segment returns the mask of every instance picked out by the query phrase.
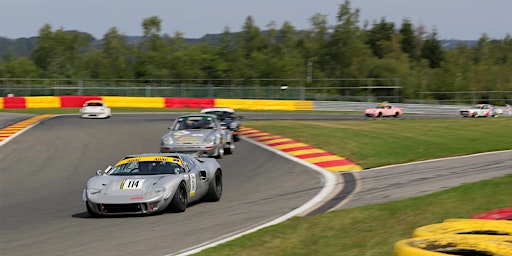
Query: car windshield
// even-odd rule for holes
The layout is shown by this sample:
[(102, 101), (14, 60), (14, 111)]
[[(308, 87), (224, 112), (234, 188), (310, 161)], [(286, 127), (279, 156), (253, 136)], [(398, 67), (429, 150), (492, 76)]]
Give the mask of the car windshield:
[(88, 102), (86, 106), (101, 106), (99, 107), (103, 106), (103, 104), (99, 102), (90, 102), (89, 104)]
[(220, 120), (229, 119), (230, 119), (234, 118), (234, 114), (232, 112), (224, 111), (208, 111), (210, 112), (206, 112), (206, 114), (216, 115)]
[(123, 164), (117, 165), (109, 172), (109, 175), (121, 176), (132, 175), (153, 175), (170, 174), (174, 174), (183, 173), (184, 169), (178, 164), (173, 162), (159, 161), (145, 161), (141, 162), (128, 162)]
[(179, 130), (198, 129), (211, 129), (215, 128), (214, 122), (213, 118), (209, 117), (195, 116), (191, 117), (182, 117), (178, 119), (173, 128), (173, 130)]

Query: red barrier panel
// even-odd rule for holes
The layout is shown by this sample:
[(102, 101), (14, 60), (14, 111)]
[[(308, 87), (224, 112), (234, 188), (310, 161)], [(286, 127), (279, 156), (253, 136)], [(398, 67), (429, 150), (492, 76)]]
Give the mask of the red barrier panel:
[(165, 108), (207, 108), (214, 107), (214, 99), (212, 98), (165, 98)]
[(5, 109), (10, 108), (26, 108), (26, 102), (25, 97), (4, 97), (3, 100)]
[(102, 98), (98, 96), (60, 96), (61, 103), (61, 107), (79, 108), (82, 107), (85, 102), (89, 100), (101, 100)]

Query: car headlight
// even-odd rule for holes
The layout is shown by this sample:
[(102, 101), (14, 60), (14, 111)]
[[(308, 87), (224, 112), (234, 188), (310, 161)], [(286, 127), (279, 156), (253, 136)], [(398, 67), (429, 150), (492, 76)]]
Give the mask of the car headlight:
[(173, 138), (170, 136), (165, 136), (167, 137), (163, 137), (162, 140), (162, 144), (166, 145), (173, 144), (174, 142)]
[(209, 144), (214, 144), (216, 140), (215, 141), (215, 137), (216, 136), (212, 135), (204, 139), (204, 143)]
[(88, 188), (87, 190), (88, 194), (93, 195), (97, 194), (101, 192), (101, 189), (95, 188)]
[(161, 193), (165, 192), (165, 188), (163, 187), (154, 187), (153, 190), (155, 193)]
[(235, 129), (238, 128), (239, 125), (238, 122), (233, 122), (229, 124), (229, 126), (231, 129)]

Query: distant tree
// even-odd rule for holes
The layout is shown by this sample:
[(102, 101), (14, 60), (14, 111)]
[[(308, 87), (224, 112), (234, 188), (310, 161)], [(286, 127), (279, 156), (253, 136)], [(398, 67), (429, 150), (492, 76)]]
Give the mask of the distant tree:
[(81, 70), (80, 69), (81, 61), (84, 55), (92, 46), (93, 37), (89, 34), (71, 31), (64, 31), (63, 29), (59, 29), (53, 32), (50, 25), (47, 24), (41, 28), (37, 40), (37, 46), (31, 54), (31, 58), (37, 66), (42, 70), (45, 77), (54, 78), (69, 78), (80, 77)]
[(135, 77), (137, 78), (158, 79), (170, 77), (170, 68), (169, 70), (170, 63), (168, 47), (166, 42), (160, 34), (161, 28), (161, 19), (156, 16), (152, 16), (143, 20), (142, 24), (143, 32), (143, 37), (139, 44), (139, 46), (136, 55), (137, 62), (135, 66)]
[(403, 52), (407, 53), (410, 59), (416, 61), (420, 60), (419, 59), (419, 55), (416, 37), (415, 37), (413, 24), (408, 19), (404, 19), (406, 20), (403, 20), (401, 26), (399, 30), (399, 34), (401, 35), (401, 48)]
[(98, 64), (102, 67), (101, 74), (102, 78), (110, 79), (131, 78), (132, 76), (132, 71), (131, 66), (133, 63), (133, 49), (128, 44), (124, 36), (120, 34), (117, 28), (113, 27), (105, 34), (101, 43), (101, 54), (103, 59)]
[(366, 42), (369, 46), (375, 56), (379, 58), (383, 58), (387, 54), (384, 50), (382, 46), (383, 43), (391, 41), (391, 39), (395, 33), (394, 23), (385, 21), (385, 18), (381, 18), (380, 23), (374, 23), (370, 29), (367, 34)]
[(444, 52), (443, 51), (441, 43), (438, 39), (437, 37), (437, 33), (434, 29), (434, 31), (430, 33), (424, 42), (424, 45), (423, 45), (421, 57), (427, 59), (429, 63), (429, 67), (432, 68), (439, 68), (443, 59)]
[(14, 53), (12, 49), (8, 49), (5, 54), (4, 61), (0, 65), (3, 68), (0, 68), (0, 77), (11, 78), (24, 78), (22, 77), (31, 78), (36, 78), (40, 77), (40, 71), (31, 60), (27, 57), (23, 57), (15, 58)]
[(337, 16), (337, 23), (327, 43), (327, 46), (321, 57), (326, 60), (322, 67), (328, 77), (335, 78), (351, 77), (350, 68), (354, 61), (365, 47), (361, 37), (361, 32), (358, 26), (359, 20), (359, 9), (351, 10), (349, 0), (345, 0), (343, 4), (340, 5)]

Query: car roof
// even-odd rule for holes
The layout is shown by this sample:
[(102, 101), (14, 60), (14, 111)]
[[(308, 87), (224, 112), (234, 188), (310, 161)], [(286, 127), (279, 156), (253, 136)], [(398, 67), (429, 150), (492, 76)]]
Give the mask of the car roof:
[(126, 155), (123, 159), (129, 158), (140, 157), (154, 156), (156, 157), (160, 156), (173, 157), (178, 157), (183, 155), (185, 154), (175, 153), (142, 153), (138, 154), (134, 154)]
[(212, 114), (203, 114), (199, 113), (201, 114), (188, 114), (179, 116), (178, 119), (180, 118), (189, 117), (210, 117), (216, 119), (217, 119), (217, 116)]
[(89, 100), (84, 103), (103, 103), (103, 101), (101, 100)]
[(202, 110), (201, 109), (201, 113), (203, 113), (213, 111), (221, 111), (234, 113), (235, 111), (234, 109), (226, 107), (215, 107), (211, 108), (206, 108)]

